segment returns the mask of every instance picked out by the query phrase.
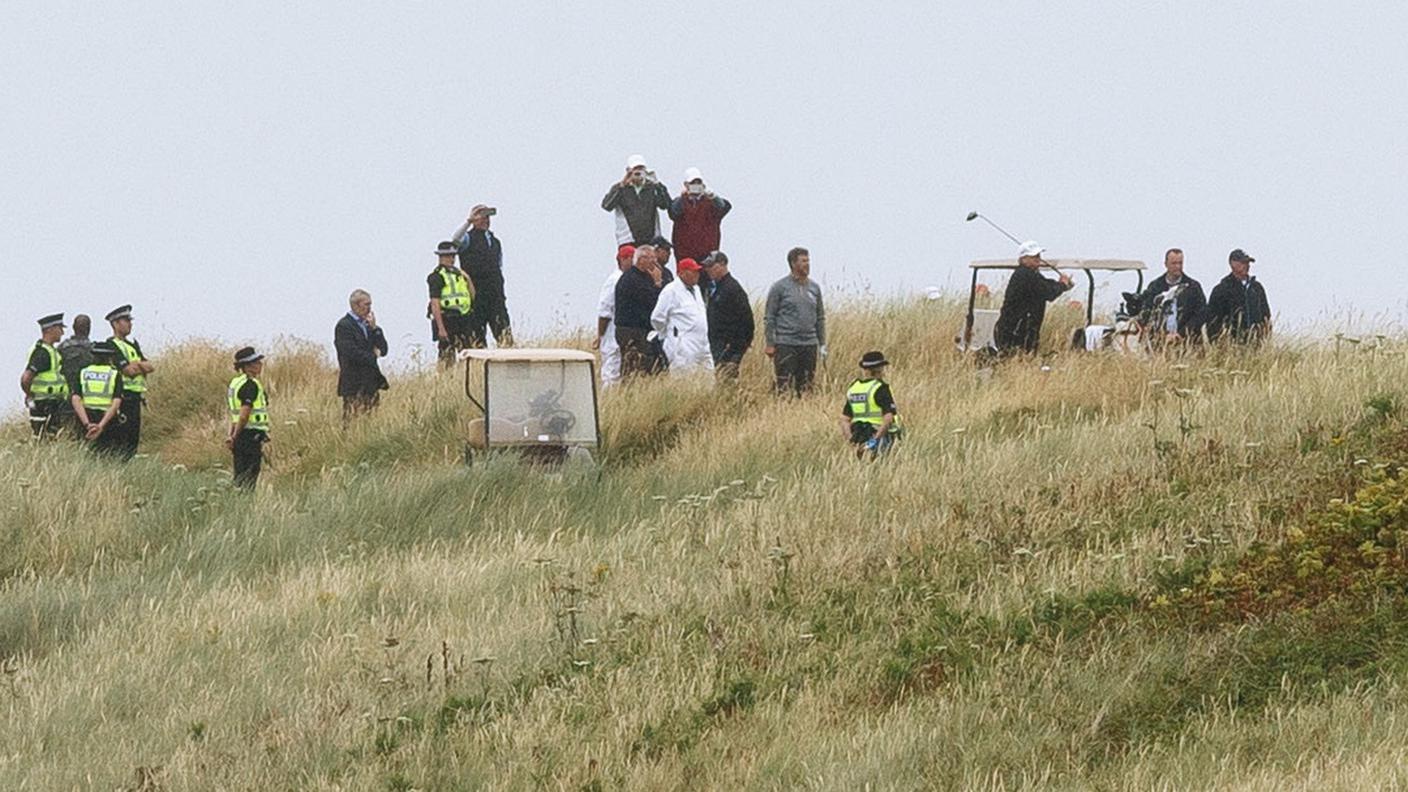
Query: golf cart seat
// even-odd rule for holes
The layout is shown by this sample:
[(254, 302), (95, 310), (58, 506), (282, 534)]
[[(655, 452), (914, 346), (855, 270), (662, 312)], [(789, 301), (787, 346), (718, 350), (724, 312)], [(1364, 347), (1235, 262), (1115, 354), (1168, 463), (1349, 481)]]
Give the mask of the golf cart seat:
[(961, 351), (988, 348), (995, 345), (995, 328), (1000, 311), (996, 309), (973, 309), (973, 324), (968, 343), (965, 346), (959, 338), (959, 347)]

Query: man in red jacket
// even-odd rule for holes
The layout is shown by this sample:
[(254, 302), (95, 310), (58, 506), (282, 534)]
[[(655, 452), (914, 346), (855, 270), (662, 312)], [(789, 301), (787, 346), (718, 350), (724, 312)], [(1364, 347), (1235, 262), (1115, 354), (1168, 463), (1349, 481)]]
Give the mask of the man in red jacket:
[[(672, 234), (676, 261), (688, 258), (701, 261), (713, 251), (721, 248), (721, 221), (731, 208), (729, 201), (715, 194), (706, 187), (699, 169), (691, 167), (685, 171), (684, 191), (671, 202), (668, 212), (673, 222)], [(700, 282), (707, 285), (707, 277)]]

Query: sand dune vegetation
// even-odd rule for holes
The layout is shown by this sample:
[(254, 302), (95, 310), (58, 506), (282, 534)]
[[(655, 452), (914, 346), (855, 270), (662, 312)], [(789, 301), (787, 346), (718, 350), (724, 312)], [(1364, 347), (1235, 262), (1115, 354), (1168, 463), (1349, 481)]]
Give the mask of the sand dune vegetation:
[[(1069, 353), (981, 373), (952, 347), (963, 306), (942, 301), (857, 301), (834, 311), (829, 359), (816, 395), (798, 402), (772, 399), (761, 354), (751, 354), (737, 392), (663, 379), (604, 394), (600, 464), (544, 472), (503, 457), (463, 466), (461, 437), (470, 413), (458, 375), (427, 372), (397, 378), (379, 412), (343, 431), (326, 351), (294, 340), (272, 351), (266, 371), (275, 419), (271, 462), (253, 499), (232, 490), (221, 434), (230, 349), (198, 340), (161, 354), (141, 457), (121, 469), (66, 443), (35, 447), (18, 419), (0, 433), (0, 788), (17, 790), (884, 789), (1358, 789), (1407, 787), (1408, 649), (1408, 342), (1392, 337), (1337, 344), (1284, 339), (1265, 349), (1143, 360)], [(847, 455), (835, 420), (856, 359), (869, 347), (885, 350), (908, 436), (888, 461), (866, 465)], [(1053, 348), (1080, 312), (1060, 305), (1047, 330)], [(587, 347), (583, 336), (549, 343)]]

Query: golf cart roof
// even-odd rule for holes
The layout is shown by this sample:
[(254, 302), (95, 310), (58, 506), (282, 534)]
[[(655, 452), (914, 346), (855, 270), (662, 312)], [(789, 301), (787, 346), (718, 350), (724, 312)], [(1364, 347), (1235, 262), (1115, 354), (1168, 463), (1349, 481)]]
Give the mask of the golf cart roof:
[(464, 350), (459, 353), (460, 359), (482, 360), (492, 362), (593, 362), (597, 359), (593, 354), (579, 350), (556, 348), (510, 348), (506, 349), (474, 349)]
[[(1146, 269), (1145, 263), (1137, 260), (1064, 258), (1043, 260), (1059, 269), (1115, 271), (1141, 271)], [(992, 259), (990, 260), (977, 260), (970, 263), (970, 268), (975, 270), (988, 269), (1016, 269), (1019, 261), (1012, 259)]]

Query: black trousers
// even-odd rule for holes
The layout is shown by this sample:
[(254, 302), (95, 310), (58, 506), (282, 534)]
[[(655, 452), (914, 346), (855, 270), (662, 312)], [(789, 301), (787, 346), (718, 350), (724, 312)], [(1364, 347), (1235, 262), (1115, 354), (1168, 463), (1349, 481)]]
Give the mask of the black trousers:
[[(437, 339), (440, 361), (445, 362), (452, 362), (457, 351), (464, 349), (483, 347), (483, 336), (475, 334), (471, 312), (463, 314), (453, 311), (443, 311), (442, 316), (448, 339)], [(432, 322), (432, 333), (436, 332)]]
[(660, 344), (647, 340), (649, 331), (643, 329), (616, 327), (615, 337), (620, 348), (621, 360), (621, 375), (623, 379), (636, 375), (652, 375), (661, 373), (666, 367), (663, 351)]
[[(120, 412), (109, 423), (102, 433), (92, 442), (90, 449), (95, 455), (111, 458), (123, 458), (125, 440), (121, 432), (121, 416)], [(102, 420), (104, 413), (89, 409), (85, 410), (89, 423), (96, 424)], [(80, 423), (79, 430), (83, 429)]]
[(799, 396), (810, 390), (814, 379), (817, 360), (818, 348), (814, 345), (800, 346), (776, 344), (774, 353), (775, 391), (780, 394), (789, 392), (793, 395)]
[(61, 429), (71, 428), (73, 422), (72, 409), (67, 402), (60, 400), (35, 401), (29, 412), (30, 425), (34, 436), (48, 439), (56, 436)]
[(343, 422), (344, 426), (348, 425), (352, 419), (358, 415), (370, 412), (380, 405), (380, 391), (373, 391), (369, 393), (354, 394), (343, 397)]
[(470, 314), (471, 330), (483, 345), (491, 333), (499, 347), (513, 346), (510, 317), (507, 309), (502, 272), (495, 267), (491, 270), (472, 270), (467, 272), (475, 287), (474, 301)]
[(262, 444), (268, 440), (266, 432), (246, 428), (237, 433), (233, 445), (233, 483), (237, 487), (251, 491), (257, 482), (262, 466)]
[(715, 366), (716, 380), (733, 381), (738, 379), (742, 358), (747, 349), (737, 350), (724, 342), (710, 342), (711, 353)]
[(118, 438), (118, 457), (124, 461), (130, 460), (136, 455), (140, 440), (143, 398), (136, 394), (125, 392), (119, 410), (120, 424), (111, 424), (104, 433), (116, 431)]

